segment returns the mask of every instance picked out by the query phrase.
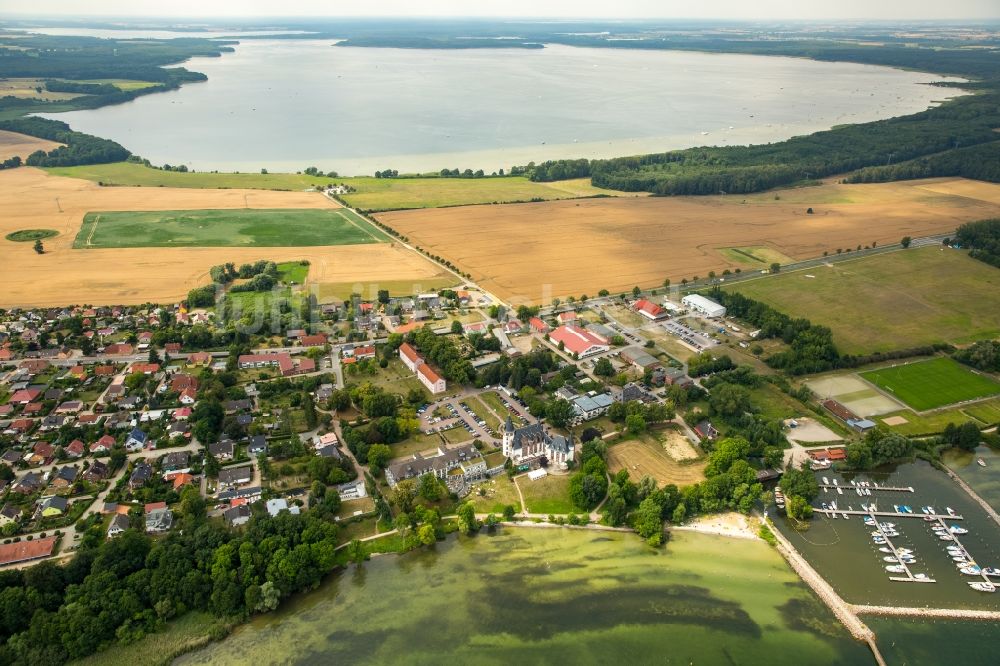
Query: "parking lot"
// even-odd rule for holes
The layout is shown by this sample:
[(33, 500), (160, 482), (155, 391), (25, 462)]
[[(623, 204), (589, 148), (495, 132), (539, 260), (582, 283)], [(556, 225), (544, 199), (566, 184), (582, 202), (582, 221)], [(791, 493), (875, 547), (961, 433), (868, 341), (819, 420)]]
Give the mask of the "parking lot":
[(693, 348), (699, 352), (711, 347), (718, 346), (719, 342), (675, 320), (664, 322), (663, 326), (665, 330), (678, 338), (683, 343)]

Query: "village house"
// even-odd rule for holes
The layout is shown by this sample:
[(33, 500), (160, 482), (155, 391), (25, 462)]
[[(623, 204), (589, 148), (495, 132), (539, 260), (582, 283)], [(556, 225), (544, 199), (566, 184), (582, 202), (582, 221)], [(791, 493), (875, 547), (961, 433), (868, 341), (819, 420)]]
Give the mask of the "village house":
[(223, 512), (223, 517), (225, 522), (228, 527), (237, 527), (246, 523), (249, 521), (252, 513), (250, 507), (246, 504), (239, 504), (228, 509)]
[(112, 520), (108, 530), (107, 535), (110, 538), (116, 537), (126, 530), (130, 528), (130, 522), (128, 516), (124, 514), (116, 514)]
[(129, 478), (128, 485), (129, 489), (133, 491), (144, 486), (152, 476), (152, 468), (147, 461), (140, 461), (135, 466)]
[(125, 447), (127, 451), (133, 452), (141, 450), (145, 447), (148, 439), (147, 433), (138, 428), (134, 428), (128, 436), (125, 442)]
[(230, 440), (223, 440), (221, 441), (209, 444), (208, 449), (210, 454), (217, 459), (222, 460), (227, 460), (232, 459), (234, 452), (234, 443)]
[(244, 485), (250, 482), (253, 478), (253, 467), (250, 465), (239, 466), (224, 468), (219, 471), (218, 482), (220, 488), (227, 488), (233, 486)]
[(147, 533), (160, 533), (168, 531), (172, 527), (173, 517), (172, 513), (164, 501), (163, 502), (149, 503), (145, 505), (145, 529)]

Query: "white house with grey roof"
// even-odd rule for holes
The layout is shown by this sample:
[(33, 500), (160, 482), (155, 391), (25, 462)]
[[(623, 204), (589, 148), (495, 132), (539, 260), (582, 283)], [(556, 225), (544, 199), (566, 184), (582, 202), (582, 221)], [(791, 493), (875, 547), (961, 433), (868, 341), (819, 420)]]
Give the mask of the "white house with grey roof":
[(514, 427), (511, 417), (509, 415), (505, 424), (502, 445), (502, 452), (516, 465), (530, 464), (544, 457), (550, 464), (554, 464), (560, 467), (565, 467), (568, 462), (573, 460), (573, 454), (574, 448), (572, 440), (561, 435), (553, 435), (547, 432), (540, 422), (518, 428)]

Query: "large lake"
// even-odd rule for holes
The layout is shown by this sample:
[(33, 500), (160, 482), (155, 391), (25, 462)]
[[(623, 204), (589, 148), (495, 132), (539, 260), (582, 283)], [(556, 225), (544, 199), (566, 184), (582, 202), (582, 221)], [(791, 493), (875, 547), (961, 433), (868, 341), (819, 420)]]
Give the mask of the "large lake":
[(943, 77), (882, 67), (760, 56), (549, 46), (540, 50), (420, 50), (337, 47), (327, 40), (259, 40), (244, 40), (232, 54), (188, 61), (187, 68), (206, 73), (210, 80), (117, 106), (52, 115), (81, 131), (112, 138), (156, 164), (185, 164), (197, 170), (294, 171), (313, 166), (351, 176), (388, 168), (404, 171), (436, 171), (443, 167), (494, 170), (528, 162), (565, 157), (607, 157), (703, 145), (725, 145), (770, 142), (847, 123), (856, 123), (916, 112), (959, 93), (955, 90), (926, 85)]
[(293, 599), (274, 614), (258, 617), (225, 640), (177, 660), (184, 664), (459, 664), (768, 664), (774, 666), (810, 664), (873, 664), (869, 648), (853, 640), (775, 551), (762, 542), (688, 533), (676, 534), (664, 549), (653, 550), (635, 535), (581, 530), (521, 528), (471, 538), (453, 537), (431, 549), (376, 559), (332, 577), (316, 592)]

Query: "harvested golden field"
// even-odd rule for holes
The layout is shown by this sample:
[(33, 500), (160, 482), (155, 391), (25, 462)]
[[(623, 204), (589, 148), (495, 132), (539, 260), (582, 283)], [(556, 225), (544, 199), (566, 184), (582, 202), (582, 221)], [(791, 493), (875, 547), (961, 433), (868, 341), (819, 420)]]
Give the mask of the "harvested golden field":
[(18, 133), (0, 130), (0, 161), (16, 156), (25, 158), (37, 150), (50, 151), (63, 144)]
[(686, 462), (679, 462), (671, 457), (665, 444), (652, 434), (647, 433), (637, 438), (613, 444), (608, 449), (607, 459), (609, 471), (614, 474), (624, 469), (628, 472), (632, 480), (636, 482), (647, 475), (653, 478), (661, 485), (674, 484), (680, 487), (691, 485), (703, 481), (705, 477), (703, 472), (706, 465), (704, 461), (688, 458)]
[[(0, 270), (0, 279), (5, 287), (0, 298), (0, 307), (78, 304), (122, 304), (177, 301), (193, 287), (208, 283), (207, 270), (213, 265), (230, 261), (238, 264), (264, 259), (283, 261), (306, 259), (311, 262), (308, 283), (353, 283), (364, 285), (395, 280), (432, 280), (442, 276), (441, 268), (394, 243), (320, 247), (262, 247), (71, 249), (86, 212), (106, 210), (161, 210), (250, 208), (335, 208), (337, 204), (317, 193), (252, 190), (211, 190), (160, 188), (102, 187), (84, 180), (55, 177), (33, 167), (0, 171), (0, 246), (4, 260)], [(24, 229), (52, 229), (60, 235), (44, 240), (45, 255), (35, 254), (31, 244), (3, 240), (8, 233)]]
[[(951, 232), (961, 223), (1000, 215), (1000, 185), (950, 178), (879, 184), (847, 185), (833, 183), (747, 196), (602, 199), (507, 205), (490, 205), (379, 214), (378, 219), (409, 238), (411, 242), (456, 264), (501, 299), (540, 303), (555, 297), (594, 295), (601, 289), (616, 291), (661, 285), (665, 277), (675, 281), (729, 269), (755, 270), (753, 256), (761, 256), (759, 269), (769, 268), (766, 249), (798, 261), (862, 245), (894, 243), (907, 235), (915, 237)], [(763, 251), (738, 256), (731, 248), (758, 248)]]

